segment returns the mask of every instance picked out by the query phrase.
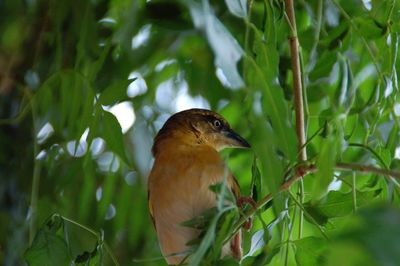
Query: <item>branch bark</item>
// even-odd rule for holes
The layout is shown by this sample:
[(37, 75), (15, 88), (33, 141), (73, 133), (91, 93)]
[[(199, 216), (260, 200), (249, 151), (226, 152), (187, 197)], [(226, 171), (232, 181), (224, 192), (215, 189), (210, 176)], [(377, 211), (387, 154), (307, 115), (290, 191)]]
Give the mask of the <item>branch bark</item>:
[(296, 124), (296, 131), (298, 142), (298, 147), (299, 151), (298, 158), (301, 161), (307, 161), (306, 146), (304, 145), (306, 142), (305, 132), (304, 113), (303, 93), (300, 62), (299, 53), (299, 44), (297, 34), (297, 29), (293, 4), (293, 0), (285, 0), (285, 4), (286, 12), (289, 22), (291, 30), (291, 36), (289, 37), (291, 53), (291, 61), (293, 76), (294, 103), (295, 108)]
[[(387, 177), (394, 178), (400, 181), (400, 172), (396, 171), (383, 169), (370, 165), (366, 165), (355, 163), (347, 163), (339, 162), (334, 166), (334, 170), (341, 171), (354, 171), (382, 175)], [(292, 184), (301, 179), (308, 174), (316, 172), (318, 170), (315, 164), (310, 164), (312, 165), (299, 166), (294, 173), (294, 175), (280, 186), (279, 192), (287, 191), (291, 186)], [(245, 215), (240, 218), (236, 225), (234, 232), (235, 234), (243, 224), (246, 221), (267, 203), (272, 200), (273, 196), (271, 192), (263, 198), (257, 202), (255, 208), (250, 209)]]

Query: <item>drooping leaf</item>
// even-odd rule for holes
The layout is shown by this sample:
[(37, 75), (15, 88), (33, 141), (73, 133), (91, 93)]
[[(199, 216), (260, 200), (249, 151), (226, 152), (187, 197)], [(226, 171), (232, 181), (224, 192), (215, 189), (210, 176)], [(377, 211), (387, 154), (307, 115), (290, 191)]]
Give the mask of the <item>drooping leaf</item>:
[(63, 222), (61, 218), (57, 215), (55, 215), (48, 219), (43, 227), (38, 230), (31, 246), (25, 251), (24, 257), (30, 266), (37, 266), (41, 265), (45, 266), (60, 265), (70, 265), (71, 259), (69, 253), (67, 244), (63, 238), (57, 233), (62, 226)]
[(194, 1), (187, 1), (193, 21), (196, 27), (205, 31), (209, 44), (214, 52), (215, 60), (215, 66), (221, 69), (229, 84), (229, 86), (236, 89), (244, 86), (244, 82), (237, 69), (237, 63), (241, 58), (243, 54), (243, 50), (235, 39), (221, 22), (214, 14), (208, 0), (202, 2), (202, 6)]
[(325, 239), (312, 236), (304, 238), (295, 241), (296, 249), (296, 256), (295, 254), (296, 261), (299, 266), (306, 266), (323, 265), (325, 252), (326, 248), (327, 241)]
[(257, 165), (257, 160), (255, 156), (253, 160), (252, 171), (251, 189), (250, 194), (254, 200), (256, 203), (261, 196), (262, 194), (262, 187), (263, 189), (261, 174), (259, 169)]
[[(315, 202), (310, 202), (305, 204), (305, 208), (310, 215), (318, 222), (321, 224), (325, 224), (329, 218), (341, 217), (352, 213), (354, 208), (353, 205), (353, 192), (344, 193), (339, 191), (330, 191), (326, 196)], [(380, 189), (373, 191), (357, 191), (355, 197), (356, 195), (356, 201), (357, 207), (361, 207), (376, 200), (379, 195), (380, 195), (381, 191)]]
[(127, 91), (128, 85), (136, 80), (138, 78), (133, 78), (135, 79), (126, 80), (122, 80), (118, 82), (114, 82), (101, 93), (99, 100), (102, 105), (111, 105), (122, 101), (127, 98)]
[(99, 131), (100, 136), (106, 140), (106, 142), (109, 146), (110, 150), (117, 154), (125, 163), (129, 163), (126, 155), (125, 148), (122, 131), (121, 127), (118, 121), (114, 115), (107, 111), (103, 111), (100, 119), (100, 133)]
[(326, 138), (322, 140), (319, 156), (317, 160), (317, 164), (318, 170), (315, 176), (313, 192), (313, 198), (317, 199), (323, 196), (327, 191), (328, 185), (332, 182), (333, 178), (333, 167), (336, 162), (336, 138), (330, 133)]

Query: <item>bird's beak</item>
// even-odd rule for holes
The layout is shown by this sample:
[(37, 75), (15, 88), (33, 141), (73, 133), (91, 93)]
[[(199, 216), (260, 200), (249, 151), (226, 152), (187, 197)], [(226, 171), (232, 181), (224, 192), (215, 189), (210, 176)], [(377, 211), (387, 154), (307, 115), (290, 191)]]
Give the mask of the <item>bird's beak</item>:
[(232, 147), (245, 148), (249, 148), (251, 147), (249, 143), (237, 133), (230, 129), (229, 130), (223, 131), (224, 136), (225, 136), (229, 146)]

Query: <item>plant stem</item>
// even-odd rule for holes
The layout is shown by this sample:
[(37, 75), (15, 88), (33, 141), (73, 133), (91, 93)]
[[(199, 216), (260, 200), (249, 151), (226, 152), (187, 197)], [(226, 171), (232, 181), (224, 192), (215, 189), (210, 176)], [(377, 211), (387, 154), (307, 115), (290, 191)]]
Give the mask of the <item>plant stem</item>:
[(97, 241), (103, 245), (106, 251), (109, 255), (114, 264), (114, 265), (118, 266), (120, 265), (117, 259), (113, 253), (111, 249), (107, 243), (103, 240), (99, 233), (77, 222), (64, 216), (60, 215), (61, 218), (66, 221), (85, 230), (94, 235), (97, 239)]
[(30, 208), (29, 231), (29, 243), (31, 244), (33, 240), (36, 233), (37, 207), (38, 203), (38, 198), (40, 181), (41, 161), (36, 158), (39, 152), (39, 147), (37, 141), (37, 137), (36, 114), (36, 110), (33, 96), (30, 100), (32, 111), (33, 136), (33, 160), (34, 166), (32, 180), (31, 196), (30, 203)]
[[(298, 235), (298, 239), (301, 239), (302, 237), (303, 230), (304, 218), (304, 214), (302, 209), (300, 207), (299, 212), (299, 226)], [(300, 204), (303, 204), (304, 200), (304, 184), (302, 178), (299, 183), (299, 188), (298, 186), (299, 192), (299, 198)]]
[(354, 171), (352, 174), (352, 194), (353, 208), (353, 212), (355, 213), (357, 209), (357, 205), (356, 190), (357, 192), (356, 187), (356, 174)]
[(304, 144), (306, 140), (305, 134), (304, 111), (301, 71), (299, 52), (299, 44), (297, 34), (297, 28), (296, 24), (294, 8), (293, 4), (293, 0), (285, 0), (285, 7), (291, 30), (291, 36), (289, 37), (291, 53), (291, 61), (293, 76), (294, 103), (295, 108), (296, 122), (296, 132), (298, 140), (299, 154), (299, 161), (307, 161), (306, 148)]
[[(307, 161), (306, 144), (305, 146), (306, 141), (305, 126), (303, 97), (303, 79), (302, 77), (300, 60), (299, 43), (297, 35), (297, 29), (294, 8), (293, 4), (293, 0), (285, 0), (285, 7), (287, 16), (291, 31), (291, 34), (289, 38), (291, 53), (291, 61), (293, 76), (294, 104), (295, 108), (296, 124), (296, 132), (298, 143), (298, 157), (299, 161)], [(299, 213), (299, 237), (300, 239), (302, 234), (303, 218), (303, 210), (304, 209), (300, 208)], [(299, 185), (299, 199), (301, 205), (303, 203), (304, 195), (304, 186), (301, 182)], [(291, 229), (289, 238), (291, 236)], [(286, 257), (288, 254), (286, 252)]]
[[(371, 173), (385, 176), (389, 178), (393, 178), (400, 181), (400, 172), (395, 171), (391, 170), (382, 169), (371, 165), (364, 165), (356, 163), (338, 163), (334, 166), (334, 170), (341, 171), (355, 171), (367, 173)], [(294, 175), (280, 186), (279, 192), (287, 191), (291, 186), (294, 183), (308, 174), (316, 172), (318, 168), (313, 164), (309, 164), (311, 165), (300, 166), (301, 170), (295, 171)], [(245, 221), (251, 217), (254, 213), (260, 209), (273, 198), (272, 193), (269, 193), (257, 203), (255, 208), (250, 209), (246, 214), (239, 219), (234, 228), (235, 228), (231, 237), (237, 232)]]
[(365, 165), (354, 163), (337, 163), (335, 167), (336, 170), (342, 170), (355, 171), (367, 173), (373, 173), (379, 175), (383, 175), (388, 177), (392, 177), (400, 180), (400, 172), (384, 169), (379, 168), (371, 165)]

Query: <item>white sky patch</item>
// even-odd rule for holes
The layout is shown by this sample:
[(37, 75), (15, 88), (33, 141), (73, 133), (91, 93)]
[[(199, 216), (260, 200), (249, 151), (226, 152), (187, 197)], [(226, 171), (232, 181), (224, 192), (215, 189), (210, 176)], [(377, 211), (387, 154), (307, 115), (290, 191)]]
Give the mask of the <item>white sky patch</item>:
[(139, 31), (137, 35), (135, 35), (132, 39), (131, 45), (132, 49), (136, 49), (143, 45), (145, 45), (149, 38), (151, 33), (151, 25), (148, 24), (148, 25), (143, 26)]
[(400, 115), (400, 103), (396, 103), (394, 106), (394, 112), (397, 117), (399, 117)]
[(217, 106), (217, 110), (220, 110), (227, 106), (229, 104), (229, 100), (225, 99), (222, 99), (218, 101)]
[(393, 90), (393, 83), (391, 79), (386, 79), (386, 84), (385, 91), (384, 95), (385, 93), (385, 98), (389, 97), (392, 94)]
[(400, 159), (400, 146), (398, 146), (397, 148), (396, 146), (394, 157), (396, 159)]
[(80, 139), (78, 144), (77, 145), (77, 141), (74, 140), (67, 143), (67, 150), (70, 155), (74, 157), (80, 157), (84, 156), (87, 150), (87, 144), (86, 140), (89, 133), (89, 128), (86, 128)]
[(124, 176), (124, 178), (125, 182), (129, 185), (131, 186), (135, 184), (135, 183), (138, 178), (137, 172), (133, 171), (129, 172)]
[(209, 109), (210, 106), (207, 100), (203, 97), (199, 95), (194, 96), (190, 96), (187, 82), (183, 79), (177, 81), (172, 78), (162, 83), (157, 87), (156, 94), (156, 102), (159, 107), (163, 109), (167, 110), (171, 112), (176, 112), (192, 108), (202, 108)]
[(175, 63), (176, 63), (176, 60), (174, 59), (169, 59), (165, 60), (156, 65), (155, 70), (156, 72), (160, 72), (161, 71), (166, 67)]
[(175, 94), (173, 89), (174, 85), (173, 79), (167, 79), (169, 80), (163, 82), (158, 85), (156, 92), (155, 101), (156, 99), (156, 104), (163, 109), (165, 109), (169, 110), (171, 106), (171, 101), (172, 103), (175, 97)]
[(116, 213), (116, 209), (114, 205), (111, 203), (108, 208), (105, 215), (105, 220), (110, 220), (115, 217)]
[(53, 135), (54, 131), (54, 129), (52, 125), (48, 122), (39, 130), (39, 132), (37, 134), (37, 140), (38, 144), (40, 144), (44, 143), (47, 139)]
[(97, 156), (101, 154), (104, 151), (105, 147), (105, 141), (101, 138), (97, 137), (99, 138), (94, 138), (91, 144), (90, 149), (92, 156)]
[(372, 9), (372, 5), (371, 0), (362, 0), (363, 3), (366, 9), (370, 11)]
[(228, 88), (231, 88), (232, 90), (232, 86), (225, 75), (222, 69), (221, 68), (217, 68), (216, 71), (216, 75), (217, 77), (223, 85), (224, 86)]
[(102, 154), (101, 154), (97, 160), (98, 165), (101, 171), (106, 172), (110, 172), (108, 171), (115, 172), (118, 170), (120, 164), (118, 158), (111, 152), (106, 152)]
[(391, 36), (392, 35), (388, 34), (386, 41), (387, 46), (390, 47), (391, 45)]
[(127, 96), (132, 98), (139, 95), (146, 93), (148, 88), (147, 89), (147, 85), (144, 79), (140, 73), (133, 71), (135, 72), (131, 72), (128, 78), (129, 79), (138, 78), (129, 84), (127, 91)]
[(142, 111), (143, 116), (147, 119), (151, 119), (154, 114), (153, 110), (150, 106), (146, 105), (144, 106), (143, 106), (141, 111)]
[[(338, 179), (335, 176), (333, 180), (329, 185), (328, 187), (328, 191), (337, 191), (341, 188), (342, 182), (342, 181)], [(336, 173), (334, 174), (338, 174), (340, 173)]]
[(199, 95), (193, 97), (189, 95), (188, 90), (188, 84), (184, 81), (182, 82), (181, 82), (177, 97), (176, 96), (175, 108), (177, 112), (184, 110), (193, 108), (197, 108), (210, 109), (210, 106), (207, 100), (203, 97)]
[(132, 126), (134, 123), (136, 118), (133, 106), (131, 102), (126, 101), (117, 104), (111, 107), (105, 106), (103, 106), (103, 109), (112, 113), (117, 119), (122, 129), (122, 133), (126, 133)]
[(102, 196), (102, 187), (98, 187), (96, 191), (96, 200), (99, 202), (101, 200)]
[(261, 115), (262, 113), (262, 96), (261, 92), (258, 91), (254, 93), (253, 100), (254, 98), (253, 105), (253, 110), (257, 115)]
[(167, 120), (171, 115), (172, 114), (160, 114), (155, 120), (153, 123), (156, 130), (157, 131), (161, 129), (161, 128)]
[(108, 17), (106, 17), (101, 19), (100, 18), (99, 23), (108, 24), (116, 24), (116, 23), (115, 19)]
[(41, 150), (36, 157), (36, 160), (40, 161), (41, 160), (42, 160), (46, 157), (47, 153), (45, 150)]
[(67, 150), (70, 155), (74, 157), (81, 157), (85, 155), (87, 148), (87, 143), (85, 142), (79, 143), (78, 146), (76, 141), (69, 141), (67, 144)]
[(74, 157), (81, 157), (85, 155), (87, 148), (87, 143), (85, 142), (79, 143), (78, 146), (76, 141), (69, 141), (67, 144), (67, 150), (70, 155)]

